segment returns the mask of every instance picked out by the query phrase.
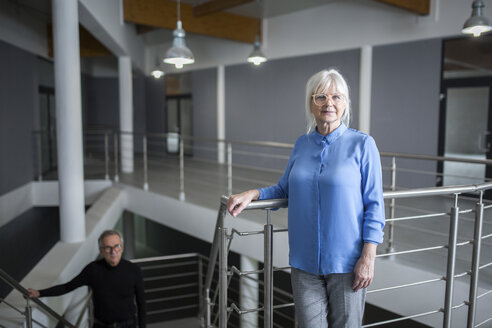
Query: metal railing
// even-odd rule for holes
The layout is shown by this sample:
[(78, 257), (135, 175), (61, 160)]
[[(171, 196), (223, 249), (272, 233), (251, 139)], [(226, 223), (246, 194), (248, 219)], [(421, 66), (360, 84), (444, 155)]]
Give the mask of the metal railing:
[[(480, 327), (492, 320), (492, 311), (489, 306), (487, 314), (491, 317), (479, 323), (476, 322), (477, 303), (481, 298), (492, 295), (492, 289), (478, 295), (478, 288), (479, 272), (492, 266), (492, 262), (480, 265), (482, 240), (492, 238), (492, 234), (482, 235), (482, 229), (484, 222), (484, 210), (492, 208), (492, 205), (484, 205), (483, 192), (492, 189), (492, 182), (483, 184), (464, 186), (422, 188), (404, 191), (392, 191), (383, 193), (386, 200), (396, 199), (450, 195), (455, 199), (448, 213), (449, 221), (448, 244), (400, 251), (392, 251), (377, 255), (378, 258), (393, 258), (400, 255), (415, 253), (421, 253), (441, 249), (447, 249), (446, 274), (439, 278), (386, 287), (368, 291), (368, 295), (429, 284), (433, 284), (445, 282), (445, 292), (443, 306), (438, 308), (389, 320), (366, 324), (362, 327), (372, 327), (431, 315), (439, 313), (443, 313), (443, 327), (448, 328), (452, 326), (452, 311), (468, 305), (467, 328)], [(224, 218), (227, 212), (226, 207), (227, 197), (222, 197), (217, 219), (215, 234), (209, 260), (210, 264), (205, 281), (204, 289), (205, 293), (205, 311), (203, 318), (206, 323), (205, 327), (215, 327), (215, 323), (210, 317), (216, 304), (209, 299), (212, 273), (211, 268), (219, 256), (220, 280), (217, 293), (219, 294), (218, 309), (219, 316), (218, 327), (227, 327), (229, 313), (233, 311), (239, 314), (260, 311), (264, 312), (264, 328), (270, 328), (274, 326), (273, 317), (273, 310), (279, 308), (293, 306), (292, 303), (273, 305), (272, 293), (273, 289), (273, 271), (278, 270), (284, 270), (288, 268), (274, 268), (272, 255), (273, 243), (273, 233), (288, 231), (285, 229), (274, 230), (270, 220), (270, 209), (287, 207), (289, 203), (285, 199), (254, 201), (245, 210), (261, 209), (266, 210), (267, 219), (263, 231), (241, 232), (233, 230), (229, 234), (228, 229), (224, 227)], [(264, 268), (255, 272), (260, 272), (264, 274), (264, 306), (256, 309), (241, 309), (234, 303), (228, 303), (227, 296), (228, 277), (234, 274), (249, 274), (227, 266), (227, 255), (233, 235), (247, 236), (256, 234), (264, 234)], [(469, 240), (458, 242), (458, 224), (461, 213), (475, 213), (473, 237)], [(456, 274), (456, 249), (471, 244), (473, 248), (470, 270)], [(469, 298), (458, 304), (454, 304), (453, 299), (454, 284), (455, 280), (465, 276), (470, 276), (469, 291)], [(464, 193), (478, 193), (477, 203), (472, 210), (461, 210), (459, 206), (459, 196)], [(402, 219), (409, 220), (420, 220), (428, 218), (425, 215)], [(387, 221), (397, 221), (401, 218), (392, 218)]]
[(64, 327), (73, 328), (82, 327), (84, 314), (88, 311), (89, 315), (88, 321), (88, 326), (91, 327), (93, 322), (92, 311), (92, 305), (91, 300), (92, 294), (90, 291), (81, 301), (83, 304), (82, 310), (78, 316), (75, 324), (71, 323), (37, 298), (29, 298), (29, 292), (13, 278), (0, 268), (0, 279), (17, 291), (26, 299), (26, 306), (22, 309), (20, 309), (15, 305), (8, 303), (5, 299), (1, 299), (0, 302), (5, 304), (24, 318), (25, 327), (32, 328), (34, 323), (41, 327), (47, 328), (44, 324), (33, 318), (32, 312), (33, 304), (35, 304), (39, 310), (56, 320), (58, 324), (62, 324)]

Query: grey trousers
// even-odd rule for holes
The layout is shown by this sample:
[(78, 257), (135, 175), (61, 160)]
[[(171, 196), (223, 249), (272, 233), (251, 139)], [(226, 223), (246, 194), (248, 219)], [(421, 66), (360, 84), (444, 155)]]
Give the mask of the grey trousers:
[(352, 328), (361, 327), (366, 294), (366, 289), (362, 289), (356, 292), (352, 289), (352, 285), (354, 278), (354, 273), (331, 274), (323, 276), (315, 275), (298, 269), (292, 268), (291, 275), (291, 282), (293, 290), (296, 316), (299, 324), (299, 328)]

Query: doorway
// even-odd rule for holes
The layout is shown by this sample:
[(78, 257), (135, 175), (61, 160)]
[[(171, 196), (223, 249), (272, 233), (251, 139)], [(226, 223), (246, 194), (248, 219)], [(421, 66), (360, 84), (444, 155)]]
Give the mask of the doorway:
[[(179, 136), (191, 137), (193, 135), (192, 114), (192, 98), (191, 94), (185, 94), (181, 95), (168, 95), (166, 98), (166, 133), (170, 134), (168, 139), (166, 152), (175, 154), (179, 152)], [(193, 141), (189, 139), (185, 139), (183, 143), (184, 147), (184, 154), (188, 156), (193, 156)]]

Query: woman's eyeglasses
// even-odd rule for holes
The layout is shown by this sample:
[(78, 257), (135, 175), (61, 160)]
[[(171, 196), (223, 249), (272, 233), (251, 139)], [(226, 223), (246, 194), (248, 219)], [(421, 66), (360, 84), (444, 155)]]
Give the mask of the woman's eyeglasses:
[(312, 96), (314, 104), (318, 106), (322, 106), (328, 103), (330, 99), (334, 104), (338, 104), (342, 102), (343, 98), (343, 96), (339, 94), (313, 94)]

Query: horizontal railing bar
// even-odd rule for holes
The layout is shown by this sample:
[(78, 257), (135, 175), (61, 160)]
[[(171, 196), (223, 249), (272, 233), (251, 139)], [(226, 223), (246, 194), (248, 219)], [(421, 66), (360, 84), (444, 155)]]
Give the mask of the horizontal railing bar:
[(195, 256), (204, 258), (206, 257), (198, 253), (186, 253), (184, 254), (172, 255), (143, 258), (137, 259), (132, 259), (131, 262), (136, 263), (142, 263), (156, 261), (170, 260), (177, 259), (193, 257), (195, 257)]
[(151, 315), (155, 314), (171, 312), (175, 311), (179, 311), (198, 307), (198, 304), (193, 304), (195, 305), (190, 305), (177, 307), (164, 309), (160, 310), (149, 311), (148, 310), (147, 315)]
[(179, 289), (184, 288), (194, 287), (198, 285), (198, 283), (194, 282), (196, 283), (191, 283), (175, 285), (171, 286), (154, 288), (146, 288), (145, 291), (148, 292), (155, 292), (162, 291)]
[(20, 314), (23, 315), (25, 315), (25, 313), (9, 303), (4, 299), (0, 299), (0, 303), (2, 303), (2, 302), (16, 311)]
[(442, 312), (440, 308), (439, 310), (436, 310), (427, 312), (398, 318), (384, 321), (374, 323), (361, 326), (363, 327), (361, 328), (366, 328), (375, 326), (384, 325), (390, 323), (392, 323), (402, 321), (419, 317), (421, 317), (437, 313)]
[(448, 215), (448, 213), (441, 212), (443, 213), (428, 214), (412, 216), (401, 217), (392, 219), (386, 219), (385, 222), (393, 222), (409, 220), (425, 218), (429, 218), (440, 217)]
[(230, 274), (234, 273), (240, 276), (246, 276), (252, 274), (260, 274), (264, 272), (264, 270), (263, 269), (247, 271), (242, 271), (237, 268), (238, 267), (232, 266), (228, 272), (232, 273)]
[(465, 301), (457, 305), (453, 306), (452, 307), (453, 311), (455, 309), (458, 309), (462, 307), (467, 305), (467, 301), (466, 303)]
[(264, 153), (260, 153), (252, 151), (246, 151), (234, 150), (233, 153), (235, 155), (244, 155), (260, 157), (272, 158), (288, 160), (290, 156), (286, 155), (274, 154)]
[(286, 304), (275, 305), (271, 308), (275, 309), (279, 309), (282, 308), (291, 307), (295, 305), (295, 303), (288, 303)]
[(479, 327), (483, 325), (492, 320), (492, 317), (489, 318), (481, 322), (474, 327)]
[(243, 232), (239, 231), (232, 227), (230, 235), (236, 234), (240, 236), (248, 236), (255, 235), (264, 234), (264, 231), (255, 231)]
[(446, 244), (442, 246), (436, 246), (432, 247), (424, 248), (417, 249), (404, 251), (394, 252), (387, 253), (381, 254), (376, 255), (376, 257), (383, 257), (395, 255), (407, 254), (421, 252), (429, 250), (442, 249), (447, 248)]
[(193, 272), (180, 273), (176, 274), (164, 275), (153, 277), (147, 277), (143, 279), (144, 281), (144, 282), (160, 280), (175, 278), (185, 277), (194, 276), (198, 274), (198, 272), (196, 271), (191, 271)]
[(241, 310), (235, 303), (231, 303), (231, 306), (227, 308), (227, 311), (230, 312), (235, 311), (237, 314), (242, 315), (244, 314), (256, 312), (263, 311), (264, 309), (263, 307), (252, 309)]
[(368, 294), (380, 292), (385, 291), (402, 288), (416, 286), (425, 284), (430, 283), (437, 282), (445, 280), (445, 277), (441, 277), (439, 278), (433, 279), (417, 282), (405, 284), (394, 286), (388, 287), (372, 290), (368, 290), (367, 293)]
[(454, 275), (454, 278), (460, 278), (471, 274), (470, 271), (465, 271), (467, 272), (464, 272), (457, 274)]
[(199, 262), (196, 260), (191, 261), (180, 262), (168, 263), (159, 265), (143, 266), (141, 267), (142, 271), (149, 270), (167, 268), (175, 267), (188, 266), (195, 265)]
[(492, 293), (492, 290), (489, 290), (483, 293), (478, 296), (477, 295), (477, 299), (481, 298), (491, 293)]
[(492, 266), (492, 262), (490, 262), (488, 263), (483, 265), (478, 268), (481, 270), (490, 266)]
[(412, 159), (430, 160), (441, 161), (451, 161), (471, 163), (482, 164), (492, 165), (492, 160), (481, 160), (464, 158), (456, 157), (452, 157), (438, 156), (418, 154), (403, 153), (387, 152), (380, 152), (380, 157), (392, 157)]
[(155, 303), (165, 301), (175, 300), (189, 298), (193, 297), (197, 297), (199, 295), (196, 293), (190, 293), (186, 294), (166, 297), (161, 298), (153, 299), (146, 301), (146, 303)]
[(486, 235), (482, 237), (482, 240), (485, 239), (492, 237), (492, 233), (487, 235)]
[(274, 266), (273, 271), (279, 271), (290, 270), (291, 268), (291, 266), (287, 266), (283, 267), (275, 267)]

